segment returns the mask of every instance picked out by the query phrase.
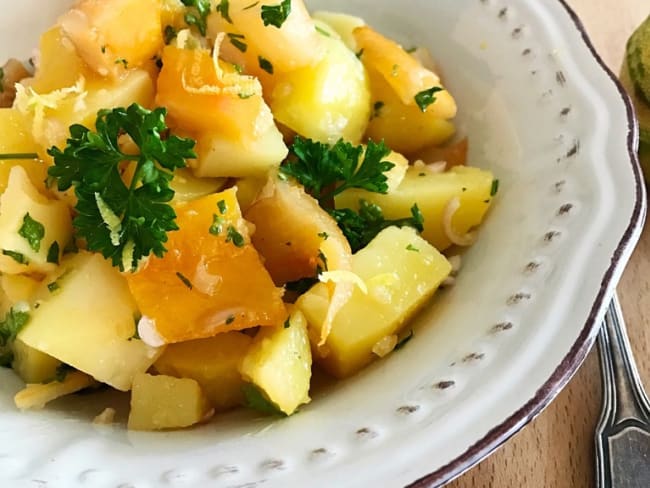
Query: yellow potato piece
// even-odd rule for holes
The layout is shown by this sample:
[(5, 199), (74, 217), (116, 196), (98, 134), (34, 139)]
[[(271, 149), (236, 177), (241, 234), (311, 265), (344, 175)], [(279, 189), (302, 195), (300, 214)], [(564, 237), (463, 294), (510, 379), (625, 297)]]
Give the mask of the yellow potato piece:
[(243, 381), (238, 370), (239, 364), (246, 353), (252, 340), (248, 335), (234, 331), (221, 334), (211, 338), (184, 342), (169, 345), (163, 354), (153, 366), (159, 373), (180, 378), (190, 378), (198, 382), (211, 404), (219, 412), (242, 404), (243, 400), (242, 391)]
[(453, 199), (458, 198), (459, 207), (451, 219), (451, 226), (455, 235), (464, 236), (481, 223), (492, 202), (492, 193), (494, 178), (492, 172), (472, 167), (455, 167), (444, 173), (433, 173), (424, 168), (411, 167), (397, 189), (385, 195), (358, 190), (347, 190), (336, 197), (336, 207), (358, 209), (360, 199), (364, 199), (381, 207), (386, 219), (397, 219), (410, 216), (410, 209), (416, 202), (424, 218), (424, 231), (422, 236), (438, 249), (442, 251), (450, 246), (452, 242), (444, 224), (446, 210)]
[[(352, 270), (367, 286), (367, 294), (356, 286), (351, 298), (341, 309), (335, 317), (330, 334), (324, 348), (324, 354), (316, 355), (315, 361), (329, 373), (339, 378), (350, 376), (368, 364), (377, 356), (373, 354), (373, 347), (385, 337), (398, 333), (401, 328), (428, 300), (451, 271), (451, 266), (445, 257), (423, 239), (411, 228), (389, 227), (377, 235), (368, 246), (355, 254), (352, 259)], [(295, 305), (304, 313), (309, 325), (309, 334), (313, 347), (317, 344), (328, 305), (327, 290), (320, 282), (302, 296)]]
[(212, 411), (209, 402), (203, 393), (198, 383), (194, 380), (185, 378), (181, 379), (163, 375), (155, 376), (147, 374), (138, 374), (134, 380), (131, 399), (131, 408), (128, 420), (128, 428), (132, 430), (149, 431), (189, 427), (211, 417)]
[(12, 364), (12, 369), (27, 383), (42, 383), (48, 381), (52, 381), (55, 377), (57, 369), (61, 364), (60, 361), (25, 344), (22, 340), (18, 339), (12, 344), (12, 350), (14, 357)]
[(299, 406), (310, 401), (309, 393), (312, 359), (305, 318), (299, 310), (294, 310), (286, 323), (275, 328), (263, 328), (256, 336), (248, 352), (242, 361), (240, 371), (244, 379), (253, 384), (281, 411), (288, 415), (294, 413)]

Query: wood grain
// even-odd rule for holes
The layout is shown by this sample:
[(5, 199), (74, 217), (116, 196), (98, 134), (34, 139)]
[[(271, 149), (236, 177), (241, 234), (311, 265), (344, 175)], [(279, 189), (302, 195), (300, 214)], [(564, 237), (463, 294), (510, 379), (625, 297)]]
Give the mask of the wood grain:
[[(453, 488), (512, 487), (540, 488), (552, 487), (585, 488), (594, 486), (594, 431), (600, 411), (601, 394), (600, 375), (597, 352), (594, 348), (583, 365), (560, 395), (541, 415), (495, 453), (472, 470), (448, 485)], [(650, 3), (646, 0), (566, 0), (582, 20), (596, 48), (611, 69), (618, 74), (627, 39), (636, 26), (650, 13)], [(647, 226), (619, 285), (618, 291), (639, 368), (646, 385), (650, 388), (650, 329), (647, 325), (650, 320), (650, 229)]]

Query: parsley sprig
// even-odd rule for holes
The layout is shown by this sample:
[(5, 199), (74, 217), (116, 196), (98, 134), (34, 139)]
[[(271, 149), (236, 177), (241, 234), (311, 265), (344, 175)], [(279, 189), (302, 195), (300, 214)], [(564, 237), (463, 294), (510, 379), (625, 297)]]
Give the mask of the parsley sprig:
[(306, 191), (316, 198), (322, 204), (351, 187), (384, 194), (388, 191), (387, 179), (385, 172), (393, 168), (394, 164), (383, 159), (392, 152), (383, 142), (377, 143), (369, 141), (361, 162), (359, 162), (364, 151), (363, 146), (354, 146), (350, 143), (340, 140), (333, 146), (297, 136), (292, 147), (292, 153), (295, 157), (280, 168), (280, 173), (286, 177), (293, 177), (304, 186)]
[(210, 0), (180, 0), (188, 9), (184, 17), (185, 22), (190, 26), (196, 26), (202, 36), (205, 36), (207, 32), (207, 18), (210, 13), (211, 8), (211, 4)]
[(411, 216), (406, 218), (391, 220), (385, 219), (382, 209), (377, 205), (362, 199), (359, 203), (359, 212), (347, 208), (331, 210), (329, 213), (334, 218), (348, 240), (353, 252), (365, 247), (377, 234), (387, 227), (394, 226), (400, 227), (409, 226), (414, 228), (421, 233), (424, 229), (423, 225), (424, 221), (423, 217), (416, 203), (411, 208)]
[[(56, 179), (59, 191), (64, 191), (74, 186), (78, 202), (75, 208), (78, 213), (73, 222), (78, 235), (86, 240), (88, 250), (100, 252), (122, 270), (134, 270), (140, 259), (152, 253), (160, 257), (166, 250), (167, 232), (178, 229), (175, 221), (176, 215), (169, 203), (175, 194), (170, 185), (173, 169), (185, 167), (185, 159), (197, 157), (193, 151), (194, 141), (167, 134), (165, 119), (166, 109), (160, 108), (150, 111), (134, 103), (130, 107), (99, 111), (96, 123), (96, 133), (79, 124), (70, 127), (70, 137), (64, 150), (54, 147), (47, 151), (54, 159), (54, 166), (49, 168), (48, 174)], [(125, 154), (120, 148), (117, 138), (126, 133), (139, 148), (140, 154)], [(136, 164), (132, 179), (127, 186), (120, 173), (122, 163)]]
[(390, 226), (410, 226), (423, 232), (423, 217), (416, 203), (411, 209), (411, 216), (395, 220), (385, 220), (381, 207), (361, 199), (358, 213), (350, 208), (334, 209), (332, 203), (335, 196), (348, 189), (356, 188), (375, 193), (387, 194), (388, 190), (386, 172), (393, 168), (394, 164), (384, 159), (392, 152), (383, 142), (376, 143), (370, 140), (364, 152), (363, 146), (355, 146), (348, 142), (340, 141), (332, 146), (296, 136), (291, 150), (292, 156), (280, 169), (281, 176), (285, 178), (291, 177), (298, 181), (336, 221), (349, 242), (354, 253), (364, 247), (382, 230)]

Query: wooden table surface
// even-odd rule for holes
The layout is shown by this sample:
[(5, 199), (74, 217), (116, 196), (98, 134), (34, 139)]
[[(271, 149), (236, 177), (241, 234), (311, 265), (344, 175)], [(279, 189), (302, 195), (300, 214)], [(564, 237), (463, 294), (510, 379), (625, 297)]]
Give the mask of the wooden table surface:
[[(516, 488), (577, 488), (594, 486), (594, 431), (600, 412), (601, 396), (600, 373), (596, 346), (568, 385), (543, 413), (490, 457), (448, 486), (455, 488), (478, 488), (483, 487)], [(582, 20), (597, 50), (615, 73), (619, 71), (626, 41), (633, 30), (650, 12), (650, 0), (566, 0)], [(618, 291), (639, 368), (646, 386), (650, 389), (650, 281), (650, 223), (646, 228), (618, 287)]]

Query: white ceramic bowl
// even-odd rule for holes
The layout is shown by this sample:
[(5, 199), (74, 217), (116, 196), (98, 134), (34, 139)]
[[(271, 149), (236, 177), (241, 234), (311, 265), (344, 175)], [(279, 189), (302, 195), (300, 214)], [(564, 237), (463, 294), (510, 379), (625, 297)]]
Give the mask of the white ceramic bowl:
[[(340, 486), (363, 487), (434, 486), (453, 478), (483, 458), (540, 412), (568, 381), (591, 347), (607, 301), (638, 237), (645, 214), (645, 192), (633, 151), (638, 138), (629, 102), (588, 41), (577, 19), (560, 0), (385, 0), (311, 0), (308, 6), (360, 14), (382, 31), (399, 39), (405, 46), (424, 45), (434, 54), (460, 106), (460, 128), (471, 137), (470, 163), (492, 169), (501, 181), (501, 192), (476, 245), (468, 253), (456, 287), (441, 294), (417, 320), (415, 337), (408, 347), (350, 379), (318, 390), (312, 403), (291, 419), (273, 420), (242, 412), (224, 415), (208, 426), (188, 431), (148, 434), (126, 432), (124, 426), (98, 427), (89, 423), (93, 416), (116, 401), (107, 396), (75, 398), (39, 412), (18, 413), (11, 400), (21, 383), (8, 371), (3, 371), (0, 389), (0, 476), (2, 486), (92, 487), (220, 486), (235, 487)], [(0, 57), (30, 55), (39, 34), (70, 1), (3, 0), (0, 27)]]

